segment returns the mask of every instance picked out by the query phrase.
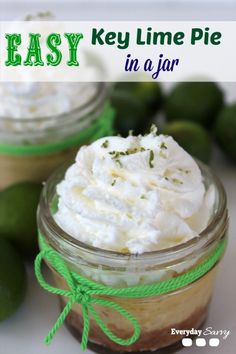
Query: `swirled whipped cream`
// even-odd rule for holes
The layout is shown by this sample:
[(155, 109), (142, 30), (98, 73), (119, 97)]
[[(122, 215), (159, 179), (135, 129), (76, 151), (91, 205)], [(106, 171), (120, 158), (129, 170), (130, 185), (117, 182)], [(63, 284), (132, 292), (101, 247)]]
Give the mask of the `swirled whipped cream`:
[(59, 226), (75, 238), (102, 249), (140, 254), (144, 252), (162, 249), (183, 243), (196, 236), (205, 228), (209, 221), (214, 201), (214, 193), (211, 188), (206, 190), (200, 170), (194, 159), (175, 142), (171, 136), (156, 135), (156, 129), (146, 136), (110, 137), (102, 138), (90, 145), (82, 147), (78, 152), (75, 163), (67, 170), (64, 180), (56, 186), (59, 197), (58, 210), (55, 215), (55, 219)]
[(91, 99), (94, 95), (96, 91), (96, 86), (91, 83), (68, 83), (46, 82), (23, 82), (25, 83), (17, 82), (13, 83), (0, 83), (0, 99), (1, 103), (0, 108), (0, 117), (10, 118), (14, 118), (17, 120), (25, 120), (31, 118), (40, 118), (54, 116), (65, 113), (80, 107)]
[(30, 136), (31, 131), (39, 134), (49, 129), (55, 129), (58, 125), (58, 117), (63, 114), (67, 114), (75, 109), (79, 109), (91, 100), (95, 96), (97, 88), (93, 83), (39, 82), (17, 82), (13, 83), (0, 83), (0, 127), (1, 131), (21, 133), (17, 136), (20, 143), (29, 142), (36, 143), (35, 138)]

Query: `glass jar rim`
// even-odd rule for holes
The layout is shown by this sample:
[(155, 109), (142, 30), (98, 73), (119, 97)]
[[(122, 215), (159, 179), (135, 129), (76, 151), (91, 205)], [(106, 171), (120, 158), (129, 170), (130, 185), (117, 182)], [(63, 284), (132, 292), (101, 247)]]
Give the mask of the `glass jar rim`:
[[(160, 258), (160, 262), (171, 254), (175, 259), (180, 258), (187, 254), (191, 254), (205, 247), (209, 247), (216, 241), (220, 239), (224, 235), (227, 225), (228, 218), (227, 207), (227, 199), (225, 190), (222, 183), (215, 173), (208, 166), (196, 159), (196, 161), (202, 172), (205, 172), (211, 179), (218, 192), (218, 200), (219, 200), (216, 212), (205, 229), (201, 231), (198, 235), (184, 243), (179, 244), (165, 249), (150, 251), (139, 254), (124, 253), (120, 252), (103, 249), (85, 243), (75, 238), (62, 229), (56, 222), (52, 214), (52, 213), (49, 201), (52, 193), (55, 197), (55, 187), (61, 180), (63, 174), (68, 166), (68, 164), (62, 166), (53, 173), (46, 183), (41, 194), (39, 207), (38, 210), (38, 222), (44, 229), (46, 224), (48, 230), (60, 240), (76, 249), (89, 252), (98, 256), (108, 258), (114, 258), (118, 260), (124, 261), (132, 259), (134, 261), (142, 261)], [(217, 225), (221, 231), (219, 236), (215, 231)], [(57, 176), (57, 183), (55, 183), (55, 179)], [(43, 214), (43, 225), (41, 218)], [(51, 240), (48, 240), (53, 244), (55, 243)], [(43, 235), (44, 237), (48, 238), (47, 235)]]
[[(108, 90), (108, 85), (103, 82), (94, 82), (94, 85), (97, 85), (97, 88), (93, 95), (90, 97), (88, 101), (84, 102), (81, 106), (77, 107), (65, 112), (48, 116), (42, 117), (25, 118), (21, 120), (21, 124), (38, 123), (43, 123), (52, 120), (52, 121), (56, 119), (58, 124), (65, 123), (65, 119), (70, 116), (76, 113), (77, 118), (79, 119), (86, 115), (92, 111), (98, 106), (106, 99)], [(12, 122), (16, 122), (15, 118), (4, 116), (0, 116), (0, 122), (5, 123)]]

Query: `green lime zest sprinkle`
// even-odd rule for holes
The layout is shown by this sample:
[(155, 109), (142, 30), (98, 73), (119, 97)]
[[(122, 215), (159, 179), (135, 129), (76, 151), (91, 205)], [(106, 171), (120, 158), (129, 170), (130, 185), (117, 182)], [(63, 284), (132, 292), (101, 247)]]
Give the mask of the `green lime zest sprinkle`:
[(167, 147), (165, 143), (166, 142), (161, 142), (160, 147), (160, 149), (167, 149)]
[(185, 173), (185, 174), (189, 174), (191, 171), (187, 169), (186, 170), (182, 168), (178, 168), (179, 171)]
[(120, 168), (124, 167), (123, 166), (120, 160), (118, 159), (115, 160), (115, 161)]
[(139, 147), (137, 148), (130, 148), (125, 151), (110, 151), (109, 154), (112, 155), (112, 158), (115, 159), (121, 156), (124, 156), (134, 154), (140, 152), (146, 151), (147, 150), (143, 147)]
[(108, 147), (109, 143), (109, 142), (110, 141), (106, 140), (102, 143), (101, 147), (106, 148)]
[(181, 185), (184, 183), (182, 181), (176, 178), (172, 178), (172, 182), (175, 184)]
[(138, 147), (136, 148), (130, 148), (125, 151), (109, 151), (109, 155), (111, 155), (113, 160), (118, 163), (121, 168), (122, 166), (122, 164), (120, 160), (119, 159), (120, 157), (125, 156), (131, 155), (140, 152), (148, 151), (150, 152), (149, 157), (149, 164), (150, 168), (153, 168), (154, 166), (153, 162), (154, 158), (154, 154), (153, 150), (147, 149), (146, 149), (143, 147)]
[(153, 150), (150, 150), (149, 159), (149, 164), (150, 168), (153, 168), (154, 166), (153, 162), (154, 158), (154, 154)]
[(120, 156), (123, 155), (123, 152), (115, 151), (110, 151), (109, 154), (112, 155), (112, 159), (120, 166), (118, 167), (122, 167), (122, 164), (120, 160), (119, 159)]
[(116, 180), (115, 178), (111, 184), (111, 186), (114, 186), (116, 184)]

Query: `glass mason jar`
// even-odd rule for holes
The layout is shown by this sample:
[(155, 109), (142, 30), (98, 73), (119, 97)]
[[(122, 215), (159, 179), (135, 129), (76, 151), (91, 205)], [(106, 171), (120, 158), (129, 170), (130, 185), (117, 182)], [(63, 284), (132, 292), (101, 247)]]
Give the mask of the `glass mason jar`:
[[(112, 134), (112, 116), (111, 109), (107, 100), (107, 86), (103, 83), (93, 83), (96, 87), (94, 95), (84, 104), (66, 113), (60, 114), (56, 116), (51, 116), (36, 118), (19, 119), (4, 117), (0, 117), (0, 189), (17, 182), (22, 181), (34, 181), (41, 182), (46, 180), (55, 168), (69, 160), (73, 161), (75, 155), (79, 146), (89, 143), (98, 138), (103, 136)], [(20, 125), (20, 130), (16, 127)]]
[[(58, 252), (66, 263), (69, 269), (93, 281), (117, 288), (157, 283), (162, 280), (170, 279), (187, 272), (203, 262), (216, 248), (223, 239), (227, 237), (228, 217), (225, 192), (221, 183), (208, 167), (199, 162), (206, 188), (213, 184), (215, 191), (215, 201), (208, 226), (202, 231), (200, 235), (183, 244), (167, 249), (137, 255), (125, 254), (99, 249), (81, 242), (75, 239), (61, 229), (54, 221), (53, 214), (56, 210), (57, 198), (55, 187), (63, 179), (65, 168), (57, 171), (48, 181), (42, 193), (38, 213), (38, 224), (40, 234), (44, 236), (45, 243)], [(164, 348), (169, 348), (170, 352), (177, 346), (181, 346), (181, 340), (183, 336), (171, 333), (171, 329), (197, 329), (202, 326), (206, 318), (213, 290), (219, 261), (209, 271), (197, 280), (188, 285), (168, 293), (142, 298), (124, 298), (104, 296), (103, 298), (117, 303), (134, 316), (138, 321), (141, 327), (141, 334), (138, 340), (133, 344), (126, 346), (119, 345), (109, 339), (102, 331), (96, 322), (90, 318), (89, 347), (97, 352), (107, 353), (118, 352), (160, 351)], [(110, 330), (121, 338), (127, 338), (132, 335), (133, 329), (129, 322), (113, 309), (99, 305), (93, 305), (99, 315)], [(80, 340), (83, 327), (81, 304), (75, 304), (66, 318), (66, 324), (72, 334)], [(67, 288), (65, 280), (54, 270), (49, 265), (49, 269), (53, 274), (54, 281), (57, 287), (63, 289)], [(60, 296), (60, 302), (62, 309), (66, 304), (68, 299)]]

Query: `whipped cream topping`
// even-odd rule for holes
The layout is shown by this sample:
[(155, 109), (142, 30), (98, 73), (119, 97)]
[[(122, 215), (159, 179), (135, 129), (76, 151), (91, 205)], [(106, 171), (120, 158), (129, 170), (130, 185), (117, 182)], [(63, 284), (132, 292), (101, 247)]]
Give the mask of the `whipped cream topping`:
[(0, 117), (10, 118), (14, 118), (19, 120), (23, 120), (31, 118), (37, 118), (48, 117), (65, 113), (80, 107), (92, 98), (96, 91), (96, 86), (91, 83), (67, 83), (45, 82), (29, 82), (21, 83), (0, 83), (0, 98), (1, 102), (0, 109)]
[(19, 134), (16, 136), (20, 143), (28, 142), (33, 144), (36, 142), (35, 137), (31, 137), (30, 132), (40, 134), (49, 129), (57, 128), (58, 124), (58, 117), (63, 114), (69, 113), (75, 109), (79, 109), (85, 104), (89, 102), (95, 96), (97, 88), (93, 83), (76, 83), (36, 82), (20, 83), (4, 83), (0, 84), (0, 129), (4, 132), (11, 132)]
[(56, 186), (59, 197), (58, 210), (54, 217), (60, 227), (75, 238), (83, 242), (102, 249), (140, 254), (144, 252), (162, 249), (183, 243), (196, 236), (206, 227), (209, 221), (214, 201), (214, 189), (206, 190), (200, 170), (194, 159), (175, 142), (171, 136), (157, 135), (155, 129), (147, 136), (110, 137), (102, 138), (90, 145), (82, 147), (78, 152), (75, 163), (67, 170), (64, 180)]

